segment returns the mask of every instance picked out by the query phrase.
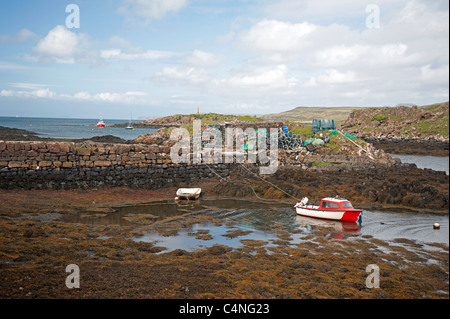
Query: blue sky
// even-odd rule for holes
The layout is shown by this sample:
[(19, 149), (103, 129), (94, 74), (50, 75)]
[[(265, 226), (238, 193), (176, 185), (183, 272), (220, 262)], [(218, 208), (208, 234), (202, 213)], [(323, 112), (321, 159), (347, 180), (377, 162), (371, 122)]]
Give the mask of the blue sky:
[[(448, 101), (449, 53), (449, 1), (391, 0), (368, 1), (354, 0), (248, 0), (236, 1), (214, 0), (94, 0), (70, 1), (54, 0), (28, 1), (1, 1), (0, 8), (0, 116), (27, 116), (95, 118), (101, 113), (104, 118), (128, 118), (131, 111), (135, 118), (146, 118), (180, 113), (213, 112), (240, 114), (263, 114), (284, 111), (299, 106), (379, 106), (413, 103), (420, 105)], [(73, 12), (66, 12), (66, 6), (74, 4), (79, 8), (80, 28), (71, 28), (65, 21)]]

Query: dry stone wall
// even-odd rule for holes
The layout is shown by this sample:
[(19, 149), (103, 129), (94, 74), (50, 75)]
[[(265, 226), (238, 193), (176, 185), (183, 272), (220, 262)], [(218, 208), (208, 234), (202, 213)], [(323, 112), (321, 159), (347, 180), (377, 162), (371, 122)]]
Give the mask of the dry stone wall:
[(8, 189), (13, 188), (58, 189), (88, 187), (100, 187), (125, 186), (152, 189), (170, 186), (186, 186), (198, 179), (213, 177), (214, 174), (209, 167), (224, 177), (229, 175), (230, 164), (194, 165), (190, 163), (174, 164), (170, 159), (170, 148), (166, 146), (135, 144), (124, 144), (53, 142), (40, 142), (0, 141), (0, 188)]

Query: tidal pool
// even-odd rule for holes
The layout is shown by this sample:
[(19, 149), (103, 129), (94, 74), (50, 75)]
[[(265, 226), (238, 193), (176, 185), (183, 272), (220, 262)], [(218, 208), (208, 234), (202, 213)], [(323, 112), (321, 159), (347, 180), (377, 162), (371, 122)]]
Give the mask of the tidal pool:
[[(293, 204), (270, 201), (259, 201), (239, 199), (202, 199), (197, 201), (184, 201), (176, 203), (172, 201), (164, 201), (116, 208), (112, 213), (97, 214), (84, 213), (69, 217), (65, 221), (107, 225), (115, 224), (132, 226), (143, 218), (149, 221), (149, 228), (141, 235), (131, 238), (136, 241), (155, 242), (157, 246), (165, 247), (165, 252), (177, 249), (192, 250), (209, 247), (218, 244), (239, 248), (250, 241), (263, 243), (264, 247), (269, 248), (280, 244), (287, 245), (294, 245), (306, 240), (311, 240), (319, 232), (320, 236), (341, 240), (349, 238), (374, 238), (399, 244), (399, 238), (427, 246), (433, 243), (449, 245), (449, 216), (409, 212), (363, 211), (362, 223), (347, 223), (309, 218), (296, 215)], [(178, 227), (172, 232), (160, 232), (165, 227), (170, 230), (170, 220), (177, 216)], [(183, 219), (203, 217), (204, 221), (183, 223)], [(433, 229), (433, 223), (440, 223), (440, 230)], [(158, 229), (152, 228), (152, 223), (158, 221)]]
[[(400, 239), (426, 244), (441, 243), (448, 245), (448, 217), (428, 215), (375, 212), (366, 211), (367, 222), (364, 218), (362, 224), (327, 221), (298, 216), (289, 209), (267, 210), (261, 209), (259, 210), (238, 210), (230, 212), (216, 211), (208, 212), (215, 218), (225, 218), (223, 222), (228, 223), (232, 220), (232, 225), (226, 225), (210, 223), (199, 223), (193, 224), (191, 229), (182, 229), (172, 236), (164, 236), (157, 232), (150, 232), (142, 236), (132, 239), (138, 241), (155, 242), (159, 246), (164, 247), (169, 251), (176, 249), (192, 250), (209, 247), (215, 244), (225, 245), (234, 248), (243, 246), (242, 240), (264, 241), (267, 248), (273, 247), (281, 241), (286, 245), (294, 245), (306, 240), (314, 239), (316, 232), (330, 239), (343, 240), (354, 237), (372, 237), (387, 241), (394, 241)], [(439, 222), (442, 227), (436, 231), (432, 226), (434, 222)], [(229, 236), (229, 232), (243, 231), (243, 235)], [(210, 235), (205, 239), (200, 236), (196, 236), (197, 232)], [(398, 240), (395, 244), (402, 243)]]

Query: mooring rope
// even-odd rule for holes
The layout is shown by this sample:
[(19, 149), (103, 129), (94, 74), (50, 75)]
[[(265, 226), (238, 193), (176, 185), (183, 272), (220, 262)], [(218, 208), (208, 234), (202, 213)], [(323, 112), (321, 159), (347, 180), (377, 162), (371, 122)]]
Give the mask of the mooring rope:
[(370, 159), (371, 158), (373, 161), (374, 159), (369, 151), (365, 150), (362, 146), (358, 145), (357, 143), (353, 141), (347, 136), (338, 130), (336, 131), (345, 137), (356, 146), (362, 150), (363, 151), (367, 153)]
[(276, 188), (282, 192), (290, 197), (295, 199), (299, 201), (301, 200), (297, 198), (288, 193), (282, 189), (280, 188), (276, 185), (257, 175), (257, 174), (253, 172), (243, 165), (243, 163), (240, 163), (242, 167), (243, 167), (248, 171), (254, 175), (258, 178), (267, 183)]
[(89, 187), (85, 180), (84, 175), (81, 169), (81, 164), (78, 154), (75, 161), (79, 169), (80, 174), (83, 180), (85, 186), (88, 190)]
[(205, 162), (204, 164), (216, 175), (221, 179), (226, 182), (230, 182), (221, 176), (216, 172)]
[[(247, 168), (245, 167), (243, 163), (238, 163), (248, 171), (254, 175), (258, 178), (274, 187), (290, 197), (295, 199), (298, 201), (300, 201), (301, 200), (297, 198), (288, 193), (274, 184), (262, 178)], [(206, 163), (204, 163), (213, 173), (219, 177), (219, 178), (227, 183), (234, 183), (224, 178), (219, 174), (212, 168)], [(257, 198), (262, 199), (256, 193), (253, 187), (251, 187), (254, 193)], [(264, 199), (262, 200), (266, 200), (268, 199)]]

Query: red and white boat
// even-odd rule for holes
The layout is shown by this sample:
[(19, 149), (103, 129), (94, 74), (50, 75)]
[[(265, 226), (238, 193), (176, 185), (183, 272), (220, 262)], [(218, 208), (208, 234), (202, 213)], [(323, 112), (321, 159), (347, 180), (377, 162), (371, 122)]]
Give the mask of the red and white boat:
[(341, 221), (352, 222), (356, 222), (359, 218), (362, 213), (362, 209), (355, 209), (349, 200), (342, 198), (338, 197), (334, 198), (331, 197), (323, 198), (319, 206), (313, 205), (308, 205), (308, 198), (306, 197), (300, 202), (295, 205), (296, 211), (298, 215), (323, 219)]
[(105, 124), (102, 118), (102, 117), (101, 115), (98, 124), (97, 122), (97, 127), (100, 128), (105, 128), (106, 125)]

